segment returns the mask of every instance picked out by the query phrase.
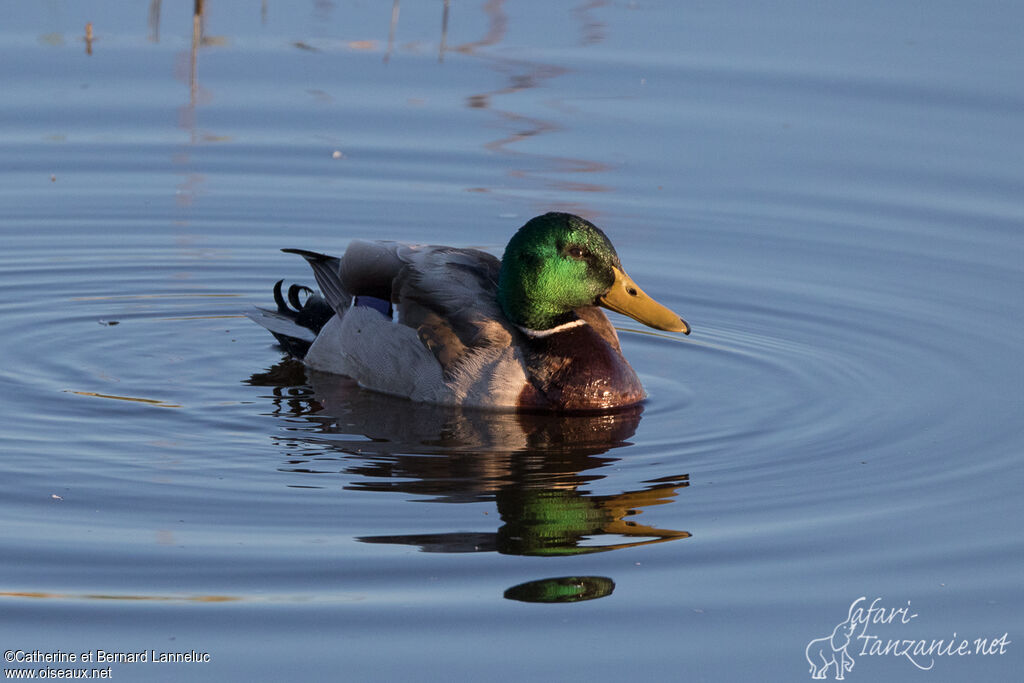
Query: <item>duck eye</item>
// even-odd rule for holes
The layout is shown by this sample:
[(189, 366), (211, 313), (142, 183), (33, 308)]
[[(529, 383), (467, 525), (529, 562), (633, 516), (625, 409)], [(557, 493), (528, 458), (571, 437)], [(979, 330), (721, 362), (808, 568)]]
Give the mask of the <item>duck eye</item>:
[(578, 246), (572, 246), (568, 248), (567, 252), (569, 256), (575, 259), (581, 259), (585, 256), (583, 249)]

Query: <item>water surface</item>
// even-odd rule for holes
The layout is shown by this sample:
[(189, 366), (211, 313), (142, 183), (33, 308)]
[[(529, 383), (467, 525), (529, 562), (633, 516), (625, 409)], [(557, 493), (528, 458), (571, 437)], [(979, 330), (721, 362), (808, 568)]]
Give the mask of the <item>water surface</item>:
[[(1014, 4), (894, 6), (887, 3), (681, 6), (676, 3), (315, 3), (301, 4), (208, 2), (198, 24), (187, 5), (155, 2), (127, 11), (100, 3), (42, 2), (12, 9), (0, 35), (4, 97), (0, 110), (0, 191), (3, 455), (0, 464), (0, 642), (6, 650), (208, 651), (209, 663), (111, 666), (119, 680), (250, 679), (520, 680), (808, 680), (807, 643), (832, 632), (860, 595), (917, 613), (910, 625), (872, 626), (860, 634), (923, 639), (1023, 636), (1021, 565), (1023, 243), (1024, 73), (1018, 47), (1024, 13)], [(636, 282), (693, 324), (690, 338), (655, 333), (617, 316), (625, 351), (651, 395), (639, 409), (604, 417), (529, 417), (432, 408), (368, 393), (344, 380), (307, 374), (241, 314), (270, 300), (274, 280), (311, 281), (304, 263), (281, 246), (341, 253), (349, 239), (373, 237), (500, 249), (519, 224), (548, 209), (579, 212), (606, 229)], [(926, 673), (902, 657), (855, 655), (847, 680), (1012, 680), (1023, 662), (1015, 641), (1004, 654), (938, 658)]]

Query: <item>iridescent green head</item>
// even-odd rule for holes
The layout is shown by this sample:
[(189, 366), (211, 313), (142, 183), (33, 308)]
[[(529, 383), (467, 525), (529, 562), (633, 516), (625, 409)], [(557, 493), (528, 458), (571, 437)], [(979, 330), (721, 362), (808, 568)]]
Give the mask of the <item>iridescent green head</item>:
[(499, 278), (498, 299), (507, 317), (514, 323), (530, 330), (547, 330), (574, 319), (573, 310), (584, 306), (601, 305), (629, 316), (645, 324), (658, 329), (688, 333), (690, 328), (679, 316), (650, 298), (625, 274), (616, 251), (604, 233), (592, 223), (572, 214), (549, 213), (530, 220), (512, 237), (503, 256)]

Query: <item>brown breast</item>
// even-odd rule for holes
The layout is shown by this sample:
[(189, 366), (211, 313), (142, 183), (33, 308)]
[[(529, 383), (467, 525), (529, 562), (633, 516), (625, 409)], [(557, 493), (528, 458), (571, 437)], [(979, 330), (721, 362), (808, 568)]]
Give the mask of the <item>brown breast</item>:
[(602, 410), (635, 404), (645, 398), (645, 392), (635, 372), (616, 347), (589, 323), (544, 337), (524, 339), (522, 347), (525, 353), (528, 383), (520, 397), (520, 407), (524, 409), (536, 409), (576, 411)]

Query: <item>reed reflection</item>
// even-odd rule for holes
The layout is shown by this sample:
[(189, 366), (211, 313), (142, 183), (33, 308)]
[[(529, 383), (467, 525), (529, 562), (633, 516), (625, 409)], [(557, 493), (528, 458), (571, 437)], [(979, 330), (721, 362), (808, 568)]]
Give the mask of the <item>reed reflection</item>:
[[(481, 143), (485, 150), (510, 162), (506, 173), (515, 185), (530, 191), (538, 187), (565, 193), (604, 193), (614, 191), (613, 187), (596, 180), (614, 169), (608, 163), (591, 158), (539, 153), (520, 144), (530, 139), (559, 132), (566, 126), (566, 115), (578, 116), (577, 107), (564, 102), (557, 97), (538, 103), (525, 95), (551, 86), (550, 81), (568, 73), (568, 67), (514, 56), (498, 49), (505, 39), (510, 23), (505, 0), (488, 0), (476, 9), (485, 15), (487, 23), (482, 36), (468, 41), (449, 43), (449, 27), (452, 10), (450, 0), (438, 3), (441, 16), (437, 55), (439, 62), (444, 62), (446, 54), (455, 53), (485, 62), (501, 76), (503, 82), (493, 87), (471, 91), (465, 95), (465, 106), (495, 118), (502, 133)], [(192, 146), (200, 141), (196, 119), (196, 108), (207, 96), (200, 87), (198, 65), (200, 47), (228, 44), (226, 38), (205, 35), (206, 0), (193, 0), (190, 49), (186, 64), (179, 65), (179, 77), (189, 83), (189, 102), (181, 111), (181, 127), (190, 132)], [(590, 46), (605, 41), (608, 26), (596, 17), (596, 11), (607, 4), (602, 0), (586, 0), (571, 9), (570, 18), (580, 31), (580, 45)], [(388, 64), (398, 48), (401, 0), (392, 0), (383, 61)], [(333, 21), (334, 3), (327, 0), (313, 0), (313, 27), (329, 26)], [(161, 0), (149, 0), (147, 20), (150, 42), (160, 42)], [(585, 206), (571, 200), (553, 202), (548, 198), (543, 206), (594, 217)], [(195, 176), (180, 188), (178, 200), (185, 205), (192, 202), (202, 178)], [(325, 59), (333, 59), (332, 51), (307, 40), (295, 40), (292, 45), (305, 51), (325, 54)], [(377, 49), (377, 39), (348, 40), (346, 47), (355, 50)], [(514, 190), (503, 187), (466, 187), (470, 191), (507, 195)], [(268, 1), (262, 0), (260, 7), (261, 23), (267, 23)], [(547, 110), (559, 113), (558, 121), (546, 115)]]
[(287, 436), (278, 438), (288, 457), (281, 471), (311, 474), (345, 474), (346, 489), (409, 494), (434, 502), (455, 503), (495, 501), (500, 525), (492, 532), (439, 531), (432, 533), (404, 533), (358, 537), (361, 542), (412, 545), (428, 552), (496, 552), (515, 555), (556, 556), (584, 554), (688, 538), (689, 532), (644, 525), (637, 517), (648, 508), (671, 502), (688, 483), (688, 474), (675, 474), (640, 483), (623, 492), (597, 495), (587, 488), (606, 477), (599, 471), (617, 461), (609, 452), (628, 444), (641, 419), (642, 407), (601, 415), (558, 415), (498, 413), (421, 405), (362, 390), (350, 380), (307, 371), (296, 361), (286, 361), (249, 379), (250, 384), (272, 387), (273, 414), (295, 419)]
[[(515, 58), (493, 50), (505, 40), (509, 25), (509, 18), (505, 10), (505, 0), (488, 0), (480, 8), (487, 20), (487, 28), (480, 38), (448, 46), (448, 31), (451, 8), (449, 0), (443, 0), (438, 59), (443, 63), (446, 52), (453, 52), (486, 61), (505, 78), (506, 84), (469, 95), (464, 99), (468, 108), (486, 111), (497, 117), (506, 133), (482, 145), (487, 151), (517, 161), (507, 173), (511, 178), (539, 183), (543, 187), (566, 192), (608, 192), (614, 189), (598, 182), (579, 180), (578, 174), (601, 174), (613, 169), (607, 164), (593, 159), (540, 154), (517, 149), (517, 144), (530, 138), (559, 131), (564, 126), (538, 114), (516, 95), (545, 86), (546, 82), (568, 73), (568, 68), (531, 59)], [(593, 15), (593, 11), (606, 5), (605, 0), (589, 0), (573, 8), (571, 15), (581, 32), (581, 45), (588, 46), (603, 42), (607, 26)], [(393, 0), (384, 63), (389, 62), (395, 50), (397, 32), (400, 16), (400, 0)], [(545, 107), (575, 113), (574, 109), (556, 99), (545, 103)], [(557, 207), (580, 214), (583, 208), (570, 202)], [(495, 192), (497, 188), (474, 187), (473, 191)], [(514, 103), (495, 107), (495, 100)]]
[[(505, 0), (489, 0), (482, 8), (488, 19), (488, 29), (481, 39), (465, 43), (449, 49), (486, 61), (506, 78), (506, 85), (472, 94), (466, 98), (466, 107), (473, 109), (484, 110), (497, 117), (506, 133), (483, 144), (485, 150), (515, 162), (507, 172), (509, 177), (528, 186), (536, 185), (563, 193), (609, 193), (615, 189), (603, 183), (582, 179), (604, 174), (614, 169), (602, 161), (575, 156), (544, 154), (523, 149), (519, 144), (529, 139), (562, 131), (565, 124), (538, 114), (537, 107), (524, 96), (529, 92), (550, 85), (549, 81), (569, 73), (567, 67), (531, 59), (517, 58), (491, 49), (501, 44), (507, 32), (509, 20), (505, 12)], [(584, 46), (604, 41), (604, 25), (589, 13), (604, 3), (583, 3), (572, 10), (572, 16), (580, 28)], [(556, 96), (543, 102), (543, 109), (575, 114), (576, 108), (565, 103)], [(586, 207), (574, 201), (548, 202), (544, 204), (565, 211), (588, 215)], [(486, 188), (471, 188), (476, 191), (508, 193), (508, 189)]]

